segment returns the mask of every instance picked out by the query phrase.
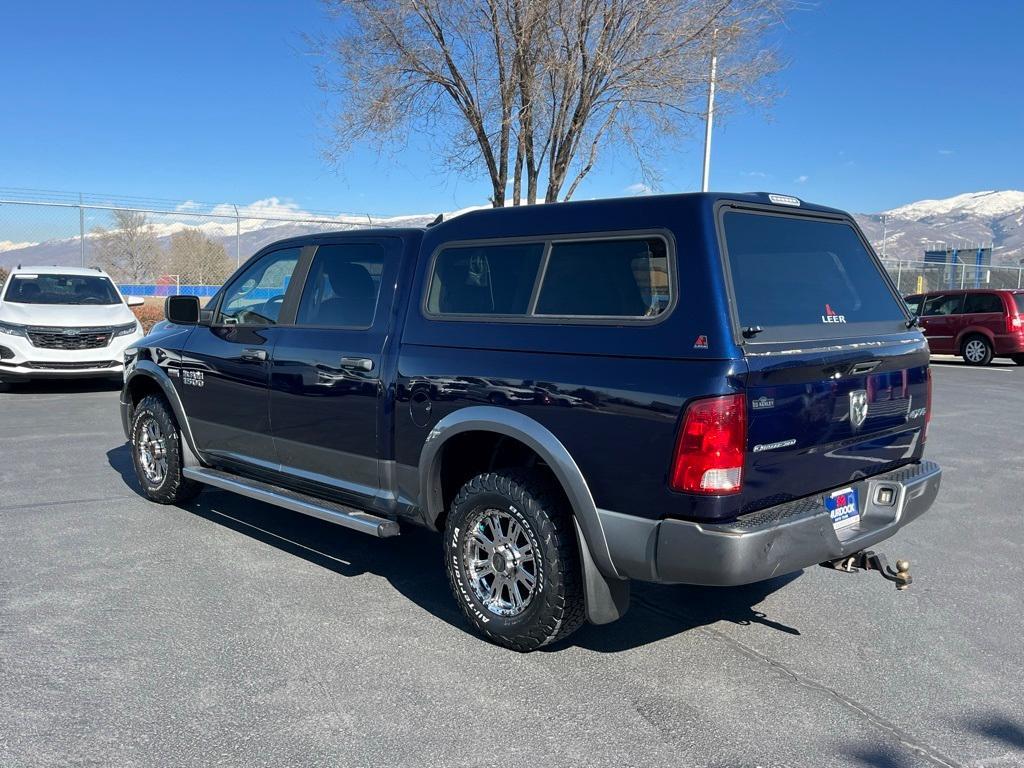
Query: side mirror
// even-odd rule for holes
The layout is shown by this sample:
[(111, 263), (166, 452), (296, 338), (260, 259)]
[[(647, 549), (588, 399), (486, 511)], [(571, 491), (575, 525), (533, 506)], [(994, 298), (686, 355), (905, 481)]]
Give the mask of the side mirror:
[(141, 296), (130, 295), (125, 297), (127, 306), (132, 307), (145, 305), (145, 298)]
[(200, 320), (200, 305), (199, 298), (195, 296), (176, 295), (165, 298), (164, 315), (169, 322), (179, 325), (197, 325)]

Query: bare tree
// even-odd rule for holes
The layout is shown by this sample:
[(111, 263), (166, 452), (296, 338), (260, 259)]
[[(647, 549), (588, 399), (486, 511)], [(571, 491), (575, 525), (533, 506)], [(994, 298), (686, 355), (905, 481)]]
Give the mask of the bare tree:
[(413, 131), (437, 138), (440, 159), (458, 171), (485, 170), (492, 185), (492, 204), (503, 206), (510, 181), (514, 205), (524, 200), (536, 202), (542, 180), (546, 181), (544, 200), (569, 199), (606, 150), (630, 152), (646, 182), (658, 183), (654, 162), (662, 150), (673, 146), (702, 116), (708, 64), (713, 43), (720, 56), (718, 87), (728, 105), (731, 98), (761, 105), (774, 96), (767, 79), (780, 67), (775, 51), (761, 44), (766, 29), (779, 22), (793, 0), (324, 0), (331, 14), (341, 19), (338, 36), (320, 41), (330, 55), (319, 75), (320, 85), (338, 97), (328, 155), (336, 160), (364, 140), (382, 148), (405, 139)]
[(159, 255), (159, 249), (154, 230), (145, 213), (125, 210), (114, 210), (113, 215), (115, 227), (111, 229), (98, 228), (93, 231), (96, 236), (97, 261), (117, 282), (135, 284), (147, 282), (153, 277)]
[(229, 257), (223, 244), (213, 240), (197, 228), (187, 228), (172, 234), (170, 240), (167, 267), (168, 273), (177, 275), (181, 284), (218, 285), (224, 282), (234, 269), (234, 263)]
[(0, 288), (2, 288), (6, 281), (9, 275), (9, 271), (4, 267), (0, 266)]

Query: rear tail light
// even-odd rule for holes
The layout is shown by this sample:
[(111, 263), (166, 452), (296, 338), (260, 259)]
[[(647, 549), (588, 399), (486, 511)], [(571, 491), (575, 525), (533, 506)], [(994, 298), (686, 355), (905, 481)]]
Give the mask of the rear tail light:
[(925, 425), (922, 434), (922, 443), (927, 439), (927, 435), (932, 413), (932, 372), (930, 367), (926, 369), (926, 400)]
[(1024, 330), (1024, 322), (1020, 316), (1007, 315), (1007, 333), (1018, 333)]
[(675, 491), (709, 495), (721, 495), (737, 493), (741, 490), (746, 443), (746, 418), (745, 395), (729, 395), (698, 400), (688, 405), (677, 440), (671, 471), (670, 486)]

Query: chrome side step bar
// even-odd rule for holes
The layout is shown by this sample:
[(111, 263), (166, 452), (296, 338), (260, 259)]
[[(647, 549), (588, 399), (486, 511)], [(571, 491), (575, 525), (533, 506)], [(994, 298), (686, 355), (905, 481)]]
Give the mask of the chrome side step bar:
[(397, 521), (381, 517), (335, 502), (325, 500), (255, 480), (234, 475), (219, 470), (202, 467), (185, 467), (182, 473), (188, 479), (216, 487), (345, 527), (382, 538), (400, 535), (400, 529)]

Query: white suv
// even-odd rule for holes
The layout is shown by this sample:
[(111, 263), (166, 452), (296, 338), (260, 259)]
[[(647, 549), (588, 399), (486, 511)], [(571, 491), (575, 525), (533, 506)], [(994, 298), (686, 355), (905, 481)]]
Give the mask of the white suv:
[(9, 275), (0, 295), (0, 381), (18, 381), (41, 377), (117, 376), (122, 375), (124, 350), (143, 336), (142, 328), (129, 307), (145, 303), (141, 297), (124, 297), (109, 276), (99, 269), (64, 267), (19, 267)]

